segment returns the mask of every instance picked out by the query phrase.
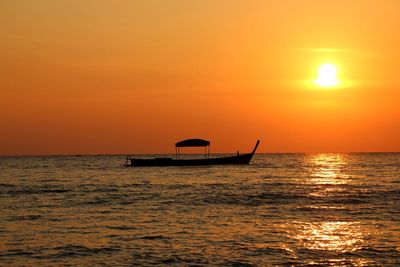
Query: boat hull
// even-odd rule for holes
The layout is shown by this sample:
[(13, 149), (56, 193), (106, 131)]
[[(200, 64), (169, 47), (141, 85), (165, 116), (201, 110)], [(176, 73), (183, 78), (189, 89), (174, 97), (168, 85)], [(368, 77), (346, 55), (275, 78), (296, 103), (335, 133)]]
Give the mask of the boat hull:
[(253, 154), (249, 153), (250, 154), (245, 154), (237, 156), (227, 157), (214, 158), (204, 159), (184, 159), (178, 160), (170, 158), (164, 158), (144, 159), (130, 158), (129, 161), (128, 166), (143, 167), (148, 167), (155, 166), (153, 167), (176, 166), (194, 166), (217, 165), (226, 165), (245, 164), (249, 164), (252, 158)]

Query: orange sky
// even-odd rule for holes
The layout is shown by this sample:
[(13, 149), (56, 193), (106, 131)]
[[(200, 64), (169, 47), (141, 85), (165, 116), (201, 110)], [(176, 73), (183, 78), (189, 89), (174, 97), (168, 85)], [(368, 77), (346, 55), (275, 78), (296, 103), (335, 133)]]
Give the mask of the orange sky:
[[(250, 151), (257, 138), (263, 140), (259, 152), (339, 152), (362, 151), (400, 151), (400, 15), (400, 0), (350, 1), (291, 0), (261, 1), (208, 0), (96, 1), (61, 0), (25, 1), (0, 1), (0, 155), (22, 154), (151, 153), (174, 152), (174, 142), (191, 137), (210, 139), (213, 152)], [(318, 65), (328, 61), (337, 65), (342, 86), (332, 88), (321, 88), (312, 83), (316, 76)]]

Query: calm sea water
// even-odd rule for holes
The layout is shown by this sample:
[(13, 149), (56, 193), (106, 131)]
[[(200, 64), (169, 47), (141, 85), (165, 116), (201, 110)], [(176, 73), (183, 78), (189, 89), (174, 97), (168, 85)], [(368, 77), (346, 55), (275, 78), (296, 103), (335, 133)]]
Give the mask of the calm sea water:
[(201, 266), (387, 266), (400, 266), (400, 153), (363, 153), (359, 154), (257, 154), (250, 166), (140, 168), (122, 168), (123, 156), (86, 156), (0, 157), (0, 266), (112, 265), (117, 266), (146, 265)]

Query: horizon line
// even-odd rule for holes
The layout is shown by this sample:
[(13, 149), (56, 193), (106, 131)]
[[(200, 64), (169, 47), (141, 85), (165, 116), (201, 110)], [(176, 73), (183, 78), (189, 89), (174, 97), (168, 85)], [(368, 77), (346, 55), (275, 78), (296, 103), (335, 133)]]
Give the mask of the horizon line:
[[(82, 156), (120, 156), (141, 155), (175, 155), (175, 153), (92, 153), (94, 154), (88, 153), (82, 153), (84, 154), (76, 153), (62, 153), (58, 154), (0, 154), (0, 157), (40, 157), (63, 156), (73, 156), (77, 157)], [(387, 153), (400, 153), (400, 151), (353, 151), (351, 152), (260, 152), (254, 154), (362, 154), (377, 153), (375, 154), (382, 153), (380, 154)], [(209, 155), (218, 154), (237, 154), (232, 152), (214, 152)], [(204, 155), (204, 153), (180, 153), (186, 155)], [(241, 153), (244, 154), (246, 153)]]

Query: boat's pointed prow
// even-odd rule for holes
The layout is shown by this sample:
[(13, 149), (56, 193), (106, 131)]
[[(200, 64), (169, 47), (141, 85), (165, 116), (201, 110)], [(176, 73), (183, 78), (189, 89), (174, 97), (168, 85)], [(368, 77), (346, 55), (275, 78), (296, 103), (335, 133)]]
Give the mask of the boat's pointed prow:
[(257, 140), (256, 144), (252, 152), (253, 155), (256, 151), (259, 145), (260, 141), (261, 140)]

